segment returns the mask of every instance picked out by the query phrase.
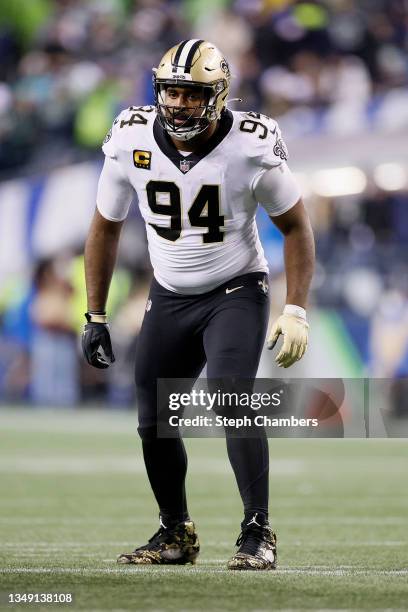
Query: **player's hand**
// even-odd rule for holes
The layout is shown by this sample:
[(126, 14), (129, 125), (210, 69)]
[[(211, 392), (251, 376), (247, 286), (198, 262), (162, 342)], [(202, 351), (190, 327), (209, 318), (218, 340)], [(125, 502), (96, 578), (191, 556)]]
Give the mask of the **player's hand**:
[(271, 329), (267, 344), (269, 350), (273, 349), (280, 335), (283, 334), (283, 344), (275, 360), (278, 365), (285, 368), (289, 367), (302, 358), (306, 350), (308, 342), (308, 330), (309, 326), (305, 318), (294, 314), (290, 314), (284, 313), (275, 321)]
[(107, 323), (89, 321), (89, 315), (87, 318), (89, 322), (85, 324), (82, 336), (82, 347), (84, 356), (87, 362), (92, 366), (101, 369), (109, 368), (109, 365), (115, 361), (110, 337), (109, 326)]

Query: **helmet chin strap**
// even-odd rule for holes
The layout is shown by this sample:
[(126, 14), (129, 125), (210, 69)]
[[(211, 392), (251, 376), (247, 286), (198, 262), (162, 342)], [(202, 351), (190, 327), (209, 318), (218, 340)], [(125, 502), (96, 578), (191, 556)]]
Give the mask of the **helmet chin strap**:
[[(207, 124), (203, 127), (198, 124), (192, 128), (187, 128), (184, 130), (173, 130), (167, 121), (166, 124), (167, 126), (166, 130), (169, 135), (173, 138), (180, 141), (188, 141), (201, 133), (205, 132), (205, 130), (210, 126), (210, 121), (207, 120)], [(205, 118), (206, 109), (202, 111), (201, 117), (197, 117), (197, 119), (201, 119)]]
[(191, 131), (188, 132), (183, 134), (176, 132), (172, 130), (168, 129), (167, 132), (170, 136), (176, 140), (181, 141), (186, 141), (190, 140), (195, 137), (198, 133), (197, 134)]
[(180, 141), (186, 141), (190, 140), (201, 133), (203, 133), (209, 127), (210, 123), (207, 123), (209, 124), (202, 129), (197, 128), (195, 129), (189, 130), (183, 133), (181, 132), (174, 131), (170, 129), (166, 130), (169, 135), (173, 138)]

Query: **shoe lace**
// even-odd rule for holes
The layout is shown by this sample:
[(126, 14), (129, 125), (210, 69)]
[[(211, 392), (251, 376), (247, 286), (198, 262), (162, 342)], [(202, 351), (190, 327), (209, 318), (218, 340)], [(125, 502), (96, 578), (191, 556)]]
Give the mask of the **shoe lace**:
[(139, 550), (151, 550), (156, 548), (160, 548), (161, 544), (166, 542), (169, 536), (169, 530), (161, 526), (153, 535), (148, 541), (146, 545), (139, 547), (138, 551)]
[(264, 529), (261, 527), (252, 526), (244, 529), (243, 528), (235, 544), (240, 548), (238, 552), (254, 556), (256, 555), (259, 549), (260, 544), (265, 541)]

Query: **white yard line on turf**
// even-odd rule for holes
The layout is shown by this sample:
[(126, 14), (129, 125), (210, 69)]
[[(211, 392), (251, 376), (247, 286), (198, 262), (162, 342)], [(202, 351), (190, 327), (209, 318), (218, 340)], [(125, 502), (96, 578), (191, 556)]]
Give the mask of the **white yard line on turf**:
[[(374, 518), (375, 517), (360, 517), (328, 516), (323, 519), (314, 517), (281, 518), (277, 521), (278, 525), (287, 525), (291, 526), (308, 525), (316, 526), (333, 525), (371, 525), (375, 526), (394, 525), (406, 525), (408, 528), (408, 517), (391, 516)], [(15, 517), (0, 517), (0, 524), (34, 525), (55, 525), (59, 527), (65, 526), (82, 525), (88, 524), (99, 525), (117, 526), (118, 522), (118, 518), (99, 518), (94, 516), (84, 517), (57, 518), (57, 517), (48, 518), (42, 517)], [(130, 518), (120, 518), (120, 525), (146, 525), (148, 521), (135, 517)], [(231, 519), (228, 517), (221, 517), (217, 518), (213, 518), (208, 522), (208, 526), (219, 525), (231, 525)]]
[[(384, 496), (384, 499), (377, 496), (364, 495), (364, 499), (354, 500), (341, 499), (342, 506), (352, 507), (348, 513), (367, 508), (373, 509), (373, 505), (377, 504), (380, 511), (385, 505), (390, 512), (390, 504), (393, 504), (394, 510), (400, 508), (405, 510), (408, 505), (408, 495), (393, 496)], [(51, 507), (60, 502), (60, 498), (55, 495), (45, 495), (41, 496), (18, 496), (18, 507), (29, 507), (40, 506), (43, 508), (44, 506)], [(135, 496), (124, 496), (120, 495), (120, 502), (121, 509), (129, 508), (133, 511), (137, 508), (145, 509), (146, 500)], [(287, 508), (299, 508), (300, 495), (297, 495), (292, 498), (286, 499), (273, 499), (273, 505), (275, 510), (275, 514), (279, 514), (279, 510), (286, 511)], [(0, 513), (7, 515), (8, 512), (13, 514), (15, 513), (16, 499), (15, 497), (0, 499)], [(214, 499), (210, 500), (200, 499), (200, 506), (201, 510), (207, 508), (212, 509), (214, 505)], [(110, 505), (117, 506), (117, 499), (104, 499), (104, 505)], [(322, 502), (316, 506), (319, 512), (326, 510), (327, 504)], [(331, 505), (337, 497), (331, 496), (329, 501)], [(146, 524), (151, 522), (146, 518)], [(313, 498), (309, 497), (308, 503)], [(316, 508), (312, 503), (312, 509)]]
[[(66, 456), (49, 456), (41, 458), (34, 457), (1, 456), (0, 473), (49, 474), (68, 474), (101, 473), (105, 474), (114, 473), (145, 473), (144, 461), (133, 455), (126, 457), (119, 457), (115, 455), (109, 455), (104, 454), (90, 457)], [(190, 468), (193, 474), (231, 474), (231, 467), (226, 459), (207, 458), (205, 463), (190, 461)], [(305, 467), (303, 462), (299, 460), (285, 460), (275, 460), (270, 470), (272, 475), (282, 476), (297, 475), (303, 471)]]
[[(66, 549), (81, 549), (131, 546), (132, 544), (127, 541), (123, 542), (110, 541), (90, 542), (64, 542), (56, 544), (51, 542), (39, 541), (41, 542), (32, 541), (28, 542), (2, 542), (2, 548), (19, 549), (23, 549), (26, 551), (38, 551), (39, 548), (43, 548), (47, 551), (58, 551)], [(379, 540), (374, 540), (358, 541), (354, 540), (349, 542), (341, 541), (324, 541), (320, 542), (298, 541), (295, 542), (285, 541), (285, 548), (290, 547), (307, 546), (310, 548), (331, 547), (335, 547), (339, 546), (348, 548), (349, 547), (373, 546), (378, 547), (382, 546), (397, 547), (408, 546), (408, 541), (390, 541), (377, 539)], [(205, 541), (206, 546), (228, 547), (232, 546), (231, 541), (223, 541), (219, 540), (215, 541)]]
[[(155, 571), (170, 573), (182, 571), (196, 573), (210, 573), (226, 571), (225, 567), (215, 568), (200, 567), (198, 566), (184, 568), (169, 566), (163, 568), (159, 566), (153, 567), (142, 567), (130, 566), (132, 567), (108, 568), (72, 568), (68, 567), (60, 568), (50, 568), (46, 567), (30, 568), (8, 568), (0, 570), (0, 574), (77, 574), (87, 576), (94, 576), (107, 574), (120, 575), (132, 571), (138, 572)], [(408, 576), (408, 569), (400, 569), (390, 570), (362, 568), (351, 568), (348, 566), (345, 568), (324, 567), (320, 566), (318, 568), (310, 567), (299, 568), (281, 567), (271, 572), (267, 572), (268, 575), (293, 574), (340, 576), (346, 575), (350, 576), (355, 575), (392, 576)], [(237, 572), (240, 576), (251, 575), (264, 575), (267, 573), (261, 572)], [(214, 559), (216, 560), (209, 560), (209, 563), (225, 564), (226, 560)]]
[(42, 433), (81, 434), (121, 434), (137, 436), (137, 414), (120, 411), (107, 411), (97, 410), (93, 411), (59, 410), (22, 410), (17, 412), (4, 410), (0, 410), (0, 431), (28, 432), (37, 431)]

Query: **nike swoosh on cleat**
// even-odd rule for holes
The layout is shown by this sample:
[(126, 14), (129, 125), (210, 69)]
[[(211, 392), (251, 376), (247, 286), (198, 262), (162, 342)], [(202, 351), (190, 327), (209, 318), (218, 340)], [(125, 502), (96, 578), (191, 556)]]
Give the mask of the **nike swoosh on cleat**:
[(238, 286), (240, 287), (236, 287), (231, 289), (226, 288), (226, 294), (228, 294), (240, 289), (244, 287), (242, 286)]

